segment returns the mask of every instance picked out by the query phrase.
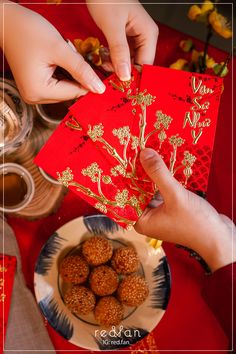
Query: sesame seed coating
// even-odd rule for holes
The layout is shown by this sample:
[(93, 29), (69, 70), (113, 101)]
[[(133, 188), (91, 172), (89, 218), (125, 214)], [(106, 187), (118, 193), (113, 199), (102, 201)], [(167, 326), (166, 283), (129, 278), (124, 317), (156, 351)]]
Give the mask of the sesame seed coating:
[(140, 262), (136, 251), (133, 247), (127, 246), (129, 247), (122, 247), (115, 250), (112, 259), (111, 263), (113, 268), (115, 269), (118, 274), (128, 274), (136, 272), (138, 270)]
[(111, 259), (113, 251), (112, 243), (108, 240), (103, 237), (99, 236), (95, 236), (85, 241), (82, 247), (82, 252), (84, 256), (88, 263), (94, 266), (100, 265), (105, 263)]
[(93, 269), (93, 270), (90, 275), (89, 281), (91, 289), (95, 294), (101, 296), (110, 295), (116, 291), (119, 283), (119, 281), (117, 273), (110, 267), (105, 265), (101, 265)]
[(84, 258), (78, 255), (72, 255), (64, 258), (61, 263), (60, 266), (59, 270), (60, 274), (64, 281), (69, 282), (71, 282), (75, 284), (80, 284), (86, 281), (87, 278), (89, 274), (89, 267), (87, 263)]
[(95, 313), (94, 311), (96, 321), (101, 325), (107, 327), (114, 325), (118, 325), (121, 321), (123, 317), (124, 313), (124, 310), (122, 305), (115, 297), (111, 296), (107, 296), (102, 298), (101, 298), (95, 308)]
[(94, 310), (96, 301), (95, 297), (91, 290), (90, 290), (84, 286), (78, 285), (74, 285), (71, 289), (67, 291), (64, 297), (64, 301), (66, 305), (69, 309), (72, 312), (77, 315), (86, 315), (90, 313), (90, 312)]
[(122, 303), (128, 306), (137, 306), (143, 303), (147, 297), (149, 293), (149, 290), (148, 285), (144, 278), (139, 275), (135, 274), (133, 275), (129, 275), (124, 278), (120, 284), (118, 290), (118, 298), (121, 302)]

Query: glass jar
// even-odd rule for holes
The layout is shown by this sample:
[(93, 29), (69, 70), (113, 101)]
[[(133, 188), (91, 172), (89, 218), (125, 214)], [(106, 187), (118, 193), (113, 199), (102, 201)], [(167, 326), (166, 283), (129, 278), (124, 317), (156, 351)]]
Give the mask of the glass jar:
[(9, 213), (14, 213), (25, 208), (31, 201), (34, 195), (35, 191), (35, 186), (34, 181), (31, 175), (26, 168), (18, 164), (14, 163), (6, 163), (0, 165), (0, 210)]
[(19, 92), (15, 86), (14, 82), (6, 79), (0, 78), (0, 156), (4, 154), (9, 154), (13, 152), (22, 145), (27, 138), (30, 134), (32, 130), (33, 126), (33, 111), (32, 107), (26, 104), (22, 99)]

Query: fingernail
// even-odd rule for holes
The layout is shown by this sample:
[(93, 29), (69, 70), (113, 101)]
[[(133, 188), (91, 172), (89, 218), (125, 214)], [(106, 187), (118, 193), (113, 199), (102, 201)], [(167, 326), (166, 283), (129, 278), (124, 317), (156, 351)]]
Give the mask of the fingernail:
[(128, 64), (126, 63), (122, 63), (118, 64), (116, 68), (117, 74), (120, 79), (120, 80), (125, 81), (127, 81), (131, 79), (130, 69)]
[(103, 93), (105, 92), (106, 88), (106, 87), (101, 80), (95, 77), (92, 82), (91, 85), (90, 85), (93, 92), (102, 94)]
[(152, 158), (156, 155), (156, 152), (152, 149), (147, 148), (143, 150), (142, 150), (140, 154), (140, 158), (144, 161)]

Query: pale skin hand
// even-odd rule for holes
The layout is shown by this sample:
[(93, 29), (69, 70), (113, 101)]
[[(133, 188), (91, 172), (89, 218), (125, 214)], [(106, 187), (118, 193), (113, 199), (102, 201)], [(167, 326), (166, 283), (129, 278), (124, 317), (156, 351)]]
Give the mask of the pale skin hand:
[[(51, 103), (66, 100), (73, 99), (85, 94), (89, 90), (96, 93), (103, 93), (106, 88), (89, 65), (85, 62), (83, 58), (70, 47), (55, 28), (45, 19), (34, 12), (15, 3), (5, 1), (3, 18), (3, 6), (1, 2), (0, 21), (0, 31), (4, 29), (0, 36), (0, 43), (11, 69), (19, 90), (24, 100), (29, 103)], [(95, 5), (88, 3), (89, 10), (95, 21), (102, 30), (108, 41), (111, 52), (112, 63), (115, 71), (122, 81), (130, 79), (130, 52), (126, 35), (133, 40), (134, 59), (137, 64), (153, 63), (155, 54), (158, 30), (156, 25), (138, 2), (134, 1), (131, 5), (125, 4), (105, 5), (99, 4)], [(57, 80), (53, 75), (58, 65), (71, 74), (75, 81), (63, 80)]]
[[(3, 17), (3, 5), (1, 2), (0, 21), (0, 32), (4, 27), (4, 33), (0, 33), (0, 43), (11, 69), (19, 90), (24, 100), (29, 103), (51, 103), (59, 101), (73, 99), (85, 94), (89, 90), (98, 93), (104, 92), (105, 86), (92, 69), (84, 60), (81, 55), (75, 52), (67, 43), (60, 34), (46, 19), (34, 12), (15, 3), (9, 2), (5, 2), (4, 9), (4, 20)], [(63, 68), (71, 74), (75, 81), (65, 80), (58, 81), (53, 75), (57, 65)]]
[(235, 226), (229, 218), (218, 213), (207, 201), (182, 187), (172, 176), (160, 156), (153, 149), (146, 149), (141, 152), (140, 157), (141, 162), (146, 172), (157, 186), (163, 199), (155, 202), (156, 206), (147, 208), (135, 226), (136, 231), (151, 237), (178, 244), (189, 247), (199, 253), (207, 263), (212, 271), (214, 271), (232, 262), (236, 261), (236, 256), (232, 251), (236, 246)]
[(132, 56), (135, 64), (153, 64), (154, 61), (158, 36), (158, 27), (138, 1), (112, 1), (112, 3), (107, 0), (98, 0), (95, 5), (93, 0), (87, 0), (86, 2), (91, 15), (99, 28), (102, 30), (108, 42), (113, 66), (114, 70), (120, 79), (125, 81), (130, 79), (130, 56)]

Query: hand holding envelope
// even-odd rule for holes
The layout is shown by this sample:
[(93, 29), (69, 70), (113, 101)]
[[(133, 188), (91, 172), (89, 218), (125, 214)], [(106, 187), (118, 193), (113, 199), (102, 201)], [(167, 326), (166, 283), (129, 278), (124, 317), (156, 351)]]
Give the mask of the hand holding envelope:
[(146, 147), (151, 147), (160, 153), (171, 172), (182, 185), (194, 191), (206, 191), (215, 132), (218, 108), (222, 89), (222, 79), (205, 75), (185, 72), (164, 68), (144, 65), (141, 74), (133, 67), (131, 80), (127, 82), (120, 81), (115, 74), (105, 80), (106, 90), (103, 96), (89, 93), (74, 104), (63, 121), (36, 158), (36, 163), (46, 171), (102, 212), (124, 227), (131, 227), (138, 219), (156, 192), (156, 187), (145, 173), (139, 161), (139, 152)]

